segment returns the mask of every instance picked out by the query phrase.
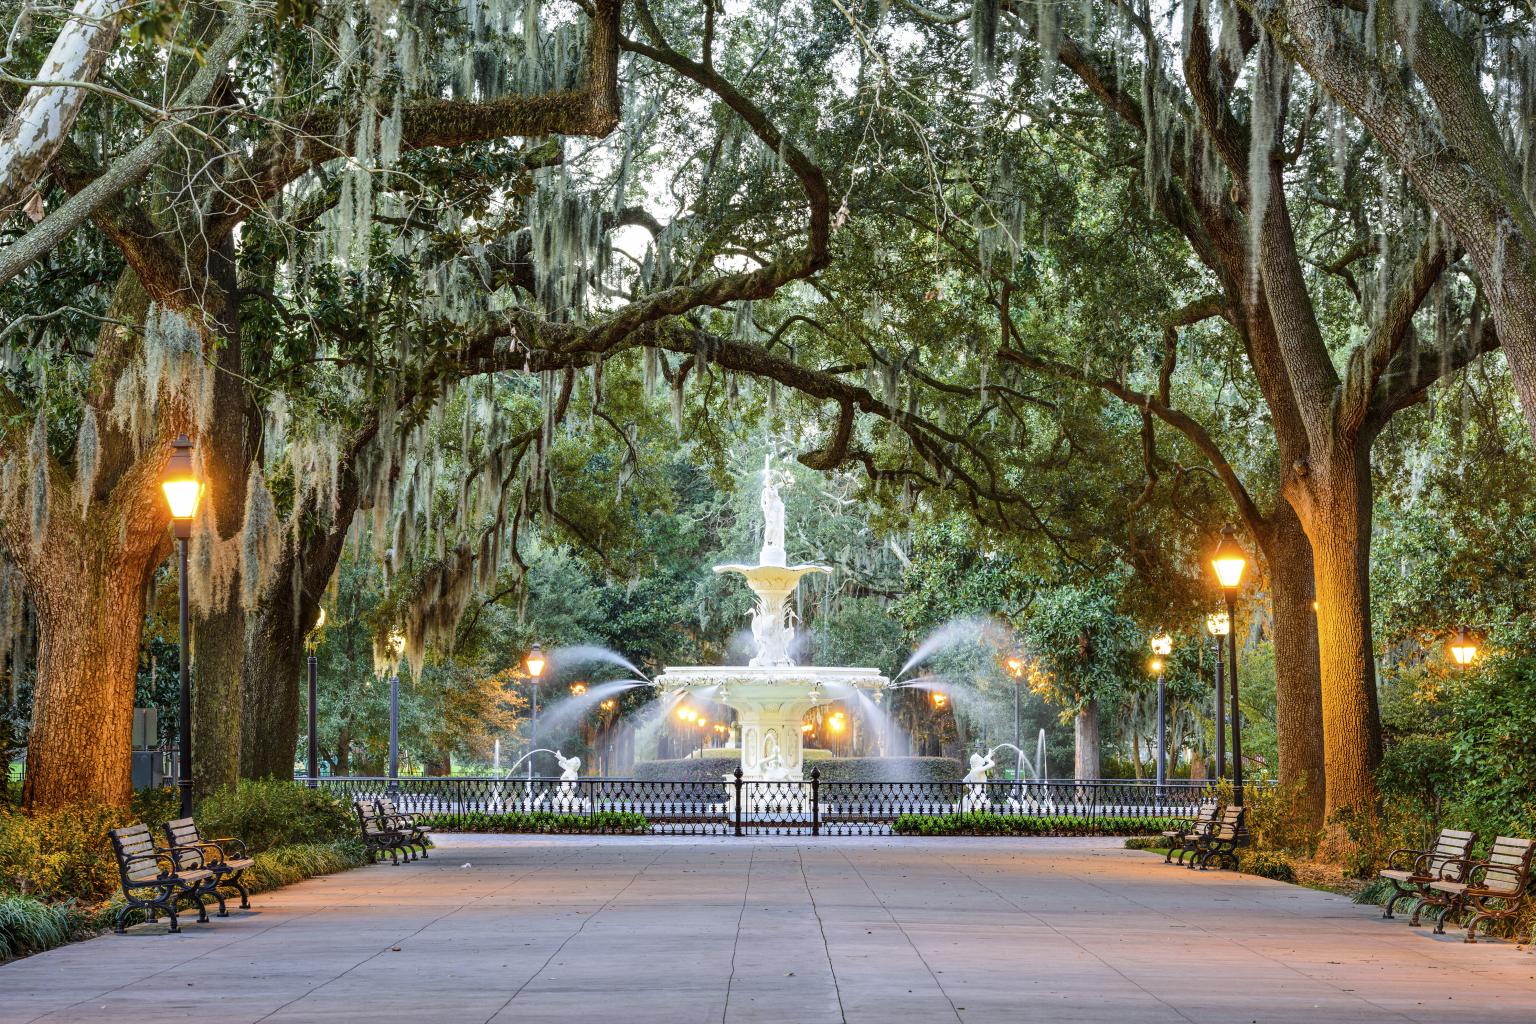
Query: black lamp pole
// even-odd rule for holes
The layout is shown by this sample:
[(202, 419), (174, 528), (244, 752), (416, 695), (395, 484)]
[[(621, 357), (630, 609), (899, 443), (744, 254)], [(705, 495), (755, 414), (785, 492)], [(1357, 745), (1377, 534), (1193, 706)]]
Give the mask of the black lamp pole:
[(307, 662), (307, 710), (308, 724), (307, 771), (310, 787), (318, 787), (319, 765), (319, 752), (317, 730), (317, 656), (312, 645)]
[(1227, 771), (1225, 734), (1226, 730), (1226, 704), (1223, 661), (1225, 654), (1222, 634), (1216, 632), (1214, 639), (1216, 644), (1215, 685), (1216, 698), (1215, 705), (1215, 775), (1218, 781), (1225, 777)]
[(1236, 595), (1235, 588), (1225, 589), (1226, 605), (1229, 625), (1228, 646), (1228, 672), (1230, 679), (1231, 701), (1232, 761), (1234, 801), (1238, 807), (1243, 806), (1244, 789), (1241, 738), (1241, 718), (1239, 705), (1235, 607)]
[(388, 761), (388, 790), (392, 796), (398, 792), (398, 763), (399, 691), (399, 674), (397, 666), (391, 676), (390, 721)]
[(188, 550), (192, 524), (190, 519), (176, 519), (174, 523), (179, 556), (179, 716), (178, 727), (179, 759), (177, 777), (180, 816), (184, 818), (193, 816), (192, 767), (192, 702), (189, 671)]

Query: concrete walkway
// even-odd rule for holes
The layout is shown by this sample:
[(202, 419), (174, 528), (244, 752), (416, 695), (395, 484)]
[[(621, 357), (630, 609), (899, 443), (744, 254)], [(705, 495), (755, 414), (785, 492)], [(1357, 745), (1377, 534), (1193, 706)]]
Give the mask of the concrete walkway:
[(1191, 873), (1097, 840), (875, 839), (711, 839), (445, 836), (429, 861), (361, 869), (256, 898), (256, 909), (170, 936), (154, 925), (82, 943), (0, 967), (0, 1024), (36, 1021), (368, 1022), (689, 1024), (693, 1022), (1109, 1022), (1113, 1024), (1428, 1021), (1536, 1021), (1536, 956), (1505, 943), (1464, 945), (1457, 934), (1438, 939), (1338, 897), (1226, 872)]

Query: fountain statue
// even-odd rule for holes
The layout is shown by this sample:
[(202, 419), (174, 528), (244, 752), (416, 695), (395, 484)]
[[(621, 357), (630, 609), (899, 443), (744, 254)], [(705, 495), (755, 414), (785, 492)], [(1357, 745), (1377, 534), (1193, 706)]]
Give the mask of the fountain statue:
[(566, 757), (556, 750), (555, 756), (561, 771), (559, 786), (553, 802), (556, 809), (563, 812), (584, 811), (590, 808), (590, 800), (580, 795), (578, 791), (579, 774), (582, 762), (579, 756)]
[(997, 764), (989, 751), (988, 754), (972, 753), (969, 759), (969, 769), (961, 781), (966, 787), (961, 803), (961, 812), (985, 811), (991, 807), (991, 801), (987, 795), (988, 772)]
[(747, 666), (693, 666), (668, 668), (655, 680), (665, 694), (718, 688), (709, 698), (736, 710), (743, 775), (748, 781), (798, 781), (804, 778), (801, 722), (812, 707), (829, 702), (828, 690), (880, 689), (888, 682), (875, 668), (796, 666), (790, 653), (796, 635), (788, 605), (803, 576), (832, 571), (825, 565), (787, 563), (784, 505), (780, 489), (789, 479), (766, 458), (761, 475), (762, 543), (756, 565), (716, 565), (715, 572), (740, 574), (757, 599), (751, 618), (753, 653)]

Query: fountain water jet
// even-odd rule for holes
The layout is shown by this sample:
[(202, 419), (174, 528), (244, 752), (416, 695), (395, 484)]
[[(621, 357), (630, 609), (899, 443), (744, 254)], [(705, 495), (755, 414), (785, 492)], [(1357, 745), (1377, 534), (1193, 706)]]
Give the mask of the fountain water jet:
[(710, 698), (736, 711), (744, 779), (751, 781), (793, 781), (803, 779), (803, 751), (801, 721), (814, 706), (831, 702), (824, 688), (883, 688), (888, 680), (875, 668), (796, 666), (789, 655), (796, 634), (789, 620), (788, 602), (804, 575), (831, 572), (829, 567), (812, 564), (791, 565), (786, 564), (784, 506), (779, 491), (779, 481), (768, 457), (762, 472), (763, 540), (757, 565), (726, 565), (714, 567), (716, 572), (741, 574), (758, 599), (750, 621), (754, 653), (748, 665), (668, 667), (656, 680), (663, 693), (702, 693), (713, 686), (720, 689)]

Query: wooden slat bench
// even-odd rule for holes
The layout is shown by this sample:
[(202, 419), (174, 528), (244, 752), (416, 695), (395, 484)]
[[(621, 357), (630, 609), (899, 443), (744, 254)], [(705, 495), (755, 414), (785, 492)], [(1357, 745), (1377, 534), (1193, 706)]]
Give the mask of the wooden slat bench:
[(1214, 827), (1218, 812), (1218, 803), (1214, 799), (1199, 803), (1195, 816), (1177, 820), (1173, 828), (1163, 831), (1160, 836), (1169, 841), (1169, 847), (1165, 857), (1165, 863), (1172, 863), (1174, 854), (1178, 853), (1178, 862), (1182, 864), (1185, 853), (1192, 848), (1193, 837), (1206, 834)]
[(1477, 924), (1513, 918), (1521, 911), (1531, 878), (1532, 859), (1536, 851), (1536, 840), (1501, 836), (1496, 838), (1486, 859), (1474, 862), (1465, 862), (1463, 880), (1438, 879), (1430, 883), (1430, 891), (1441, 896), (1444, 905), (1433, 931), (1443, 933), (1446, 918), (1470, 909), (1473, 913), (1464, 926), (1466, 943), (1475, 943)]
[(402, 811), (390, 797), (381, 797), (376, 801), (379, 818), (385, 826), (400, 832), (405, 838), (408, 847), (419, 848), (421, 858), (429, 859), (428, 850), (430, 843), (428, 835), (432, 830), (423, 820), (425, 816), (419, 813)]
[(1191, 858), (1188, 862), (1188, 867), (1206, 870), (1213, 858), (1220, 864), (1225, 863), (1235, 870), (1239, 864), (1235, 850), (1246, 841), (1242, 828), (1245, 810), (1240, 806), (1228, 806), (1222, 811), (1213, 827), (1203, 835), (1191, 835)]
[(379, 853), (389, 853), (393, 864), (399, 865), (399, 854), (407, 851), (406, 838), (399, 830), (391, 827), (380, 817), (376, 800), (370, 797), (354, 799), (353, 806), (361, 828), (363, 841), (371, 862), (377, 862)]
[(162, 826), (168, 850), (176, 861), (178, 868), (205, 868), (213, 872), (214, 880), (208, 890), (219, 902), (219, 917), (228, 917), (224, 895), (219, 890), (224, 887), (231, 887), (240, 895), (240, 909), (250, 909), (249, 895), (243, 882), (243, 874), (255, 863), (247, 854), (244, 842), (234, 838), (203, 839), (193, 818), (171, 820)]
[(1467, 863), (1478, 833), (1464, 830), (1442, 829), (1433, 846), (1426, 850), (1400, 849), (1389, 854), (1386, 867), (1380, 871), (1378, 877), (1387, 879), (1394, 892), (1385, 905), (1382, 918), (1393, 919), (1395, 906), (1403, 898), (1423, 897), (1430, 883), (1441, 878), (1459, 882), (1464, 880)]
[(209, 920), (201, 896), (214, 881), (214, 872), (204, 868), (181, 868), (170, 854), (157, 848), (150, 830), (145, 824), (136, 824), (110, 831), (109, 835), (119, 869), (126, 904), (116, 914), (115, 930), (119, 935), (125, 932), (125, 918), (134, 909), (144, 910), (150, 921), (156, 920), (158, 913), (164, 911), (170, 919), (170, 933), (179, 932), (176, 905), (179, 899), (189, 899), (196, 905), (200, 924)]

